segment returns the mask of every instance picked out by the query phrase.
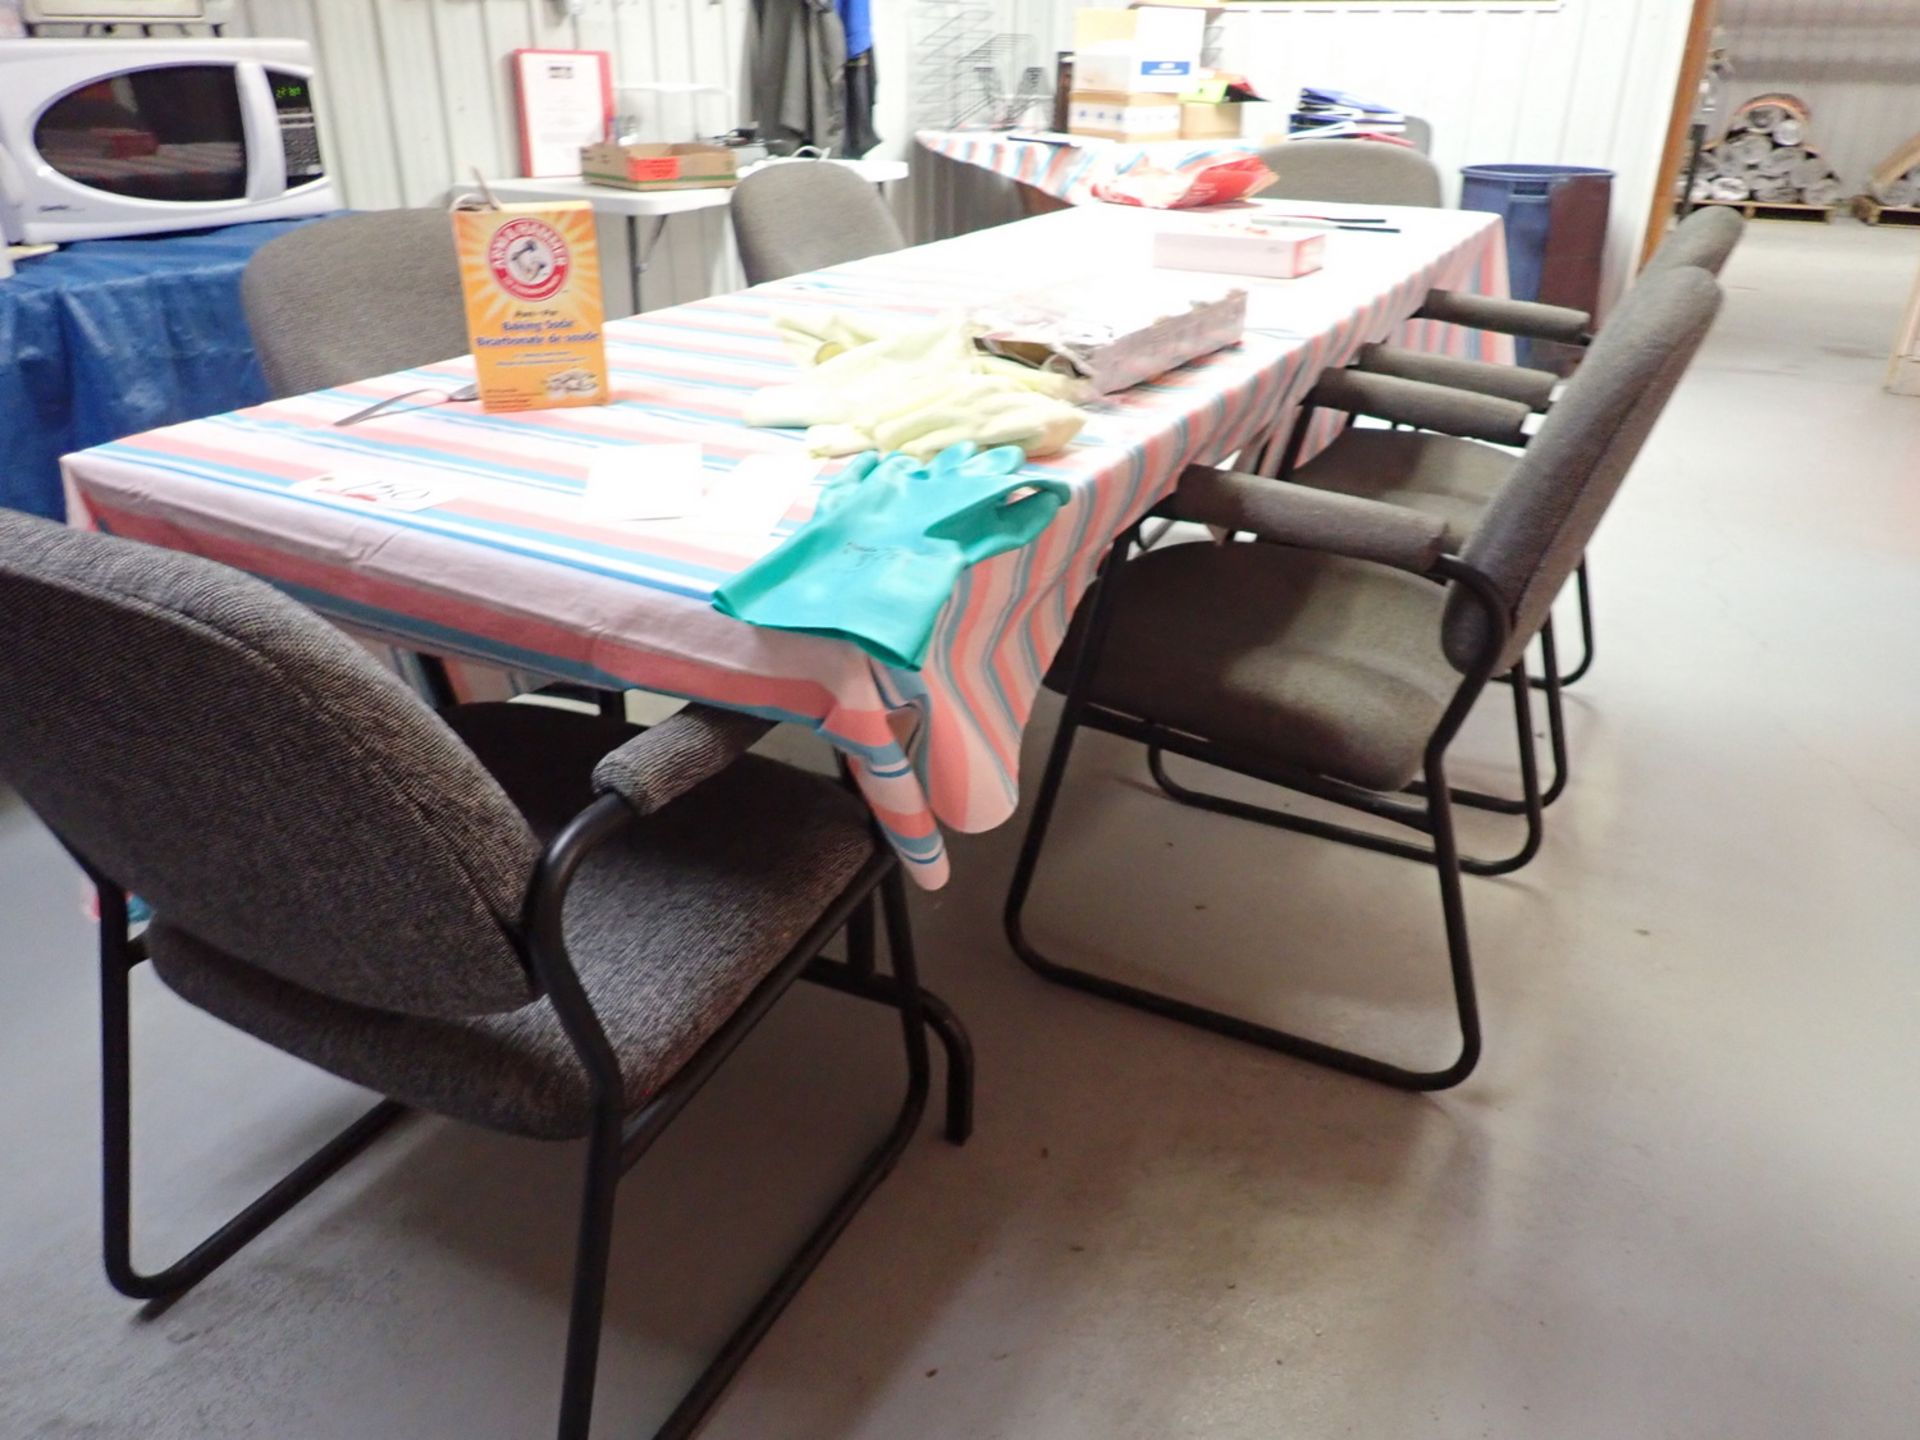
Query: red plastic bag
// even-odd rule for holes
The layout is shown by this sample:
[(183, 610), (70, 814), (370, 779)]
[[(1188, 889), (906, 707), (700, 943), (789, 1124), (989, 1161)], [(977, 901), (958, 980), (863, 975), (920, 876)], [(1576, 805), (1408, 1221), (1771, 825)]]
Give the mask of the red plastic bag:
[(1166, 171), (1145, 163), (1094, 184), (1093, 195), (1105, 202), (1160, 209), (1186, 209), (1223, 204), (1248, 197), (1274, 183), (1277, 178), (1257, 155), (1248, 154), (1199, 162), (1190, 169)]

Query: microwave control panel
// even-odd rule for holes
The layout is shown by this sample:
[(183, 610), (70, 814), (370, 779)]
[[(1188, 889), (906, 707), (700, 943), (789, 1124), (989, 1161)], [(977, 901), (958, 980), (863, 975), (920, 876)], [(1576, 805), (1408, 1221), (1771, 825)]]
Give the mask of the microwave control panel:
[(305, 77), (287, 72), (270, 70), (268, 74), (282, 138), (287, 183), (290, 188), (322, 178), (325, 172), (320, 149), (316, 115), (313, 107), (310, 81)]

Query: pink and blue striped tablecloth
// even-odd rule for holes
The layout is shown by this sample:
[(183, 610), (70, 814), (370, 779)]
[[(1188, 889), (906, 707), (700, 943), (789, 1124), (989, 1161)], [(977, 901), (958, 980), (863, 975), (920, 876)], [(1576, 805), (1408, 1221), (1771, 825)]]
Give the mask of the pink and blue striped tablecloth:
[[(1401, 235), (1330, 235), (1326, 269), (1298, 282), (1247, 281), (1251, 323), (1245, 341), (1100, 404), (1072, 448), (1030, 469), (1068, 482), (1074, 497), (1035, 544), (974, 567), (946, 607), (922, 671), (891, 669), (840, 640), (757, 629), (712, 610), (711, 592), (805, 520), (813, 500), (803, 496), (771, 537), (732, 539), (594, 517), (581, 502), (588, 463), (609, 445), (695, 440), (709, 470), (727, 471), (748, 455), (798, 453), (797, 435), (746, 428), (737, 418), (748, 393), (796, 374), (771, 321), (778, 312), (817, 307), (867, 315), (934, 313), (1068, 280), (1141, 284), (1154, 229), (1197, 219), (1109, 206), (1071, 210), (607, 325), (614, 402), (607, 406), (490, 416), (469, 405), (414, 409), (338, 430), (331, 423), (375, 399), (422, 385), (458, 386), (473, 375), (469, 357), (143, 434), (64, 458), (72, 521), (223, 561), (263, 577), (346, 626), (398, 646), (591, 685), (685, 696), (812, 727), (844, 753), (875, 814), (921, 884), (936, 888), (949, 873), (942, 826), (975, 832), (1001, 823), (1015, 810), (1020, 735), (1071, 614), (1111, 540), (1167, 493), (1188, 463), (1224, 461), (1289, 425), (1297, 397), (1366, 342), (1396, 335), (1456, 351), (1458, 338), (1403, 323), (1433, 285), (1505, 294), (1505, 250), (1497, 219), (1477, 212), (1395, 211)], [(297, 492), (297, 482), (372, 462), (448, 491), (432, 508), (406, 513)]]
[(1094, 186), (1145, 163), (1172, 172), (1192, 171), (1221, 160), (1240, 158), (1264, 148), (1259, 142), (1240, 140), (1127, 142), (1077, 136), (1070, 145), (1015, 139), (1004, 131), (917, 131), (916, 141), (925, 149), (949, 159), (978, 167), (1037, 189), (1061, 201), (1079, 205), (1101, 203), (1093, 193)]

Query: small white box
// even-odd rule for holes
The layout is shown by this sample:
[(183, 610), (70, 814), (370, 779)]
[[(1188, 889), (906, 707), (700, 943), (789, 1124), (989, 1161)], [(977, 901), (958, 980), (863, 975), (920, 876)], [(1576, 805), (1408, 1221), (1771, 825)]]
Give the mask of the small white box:
[(1122, 93), (1151, 92), (1176, 94), (1192, 89), (1200, 81), (1205, 13), (1197, 9), (1145, 7), (1130, 9), (1084, 9), (1076, 10), (1074, 88)]
[(1154, 236), (1153, 262), (1156, 267), (1289, 279), (1311, 274), (1322, 267), (1325, 243), (1324, 232), (1267, 228), (1241, 224), (1217, 224), (1203, 228), (1162, 230)]

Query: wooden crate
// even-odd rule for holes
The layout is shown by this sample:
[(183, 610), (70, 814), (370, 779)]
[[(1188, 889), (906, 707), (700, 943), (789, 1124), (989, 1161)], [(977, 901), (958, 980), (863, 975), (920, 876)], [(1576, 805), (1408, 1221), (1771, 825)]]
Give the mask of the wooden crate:
[(1820, 206), (1791, 203), (1768, 203), (1751, 200), (1731, 201), (1708, 200), (1697, 203), (1701, 206), (1717, 206), (1736, 209), (1748, 219), (1768, 219), (1805, 222), (1827, 222), (1841, 206)]
[(1885, 206), (1868, 195), (1856, 196), (1852, 204), (1853, 213), (1864, 222), (1870, 225), (1920, 226), (1920, 206), (1908, 207)]

